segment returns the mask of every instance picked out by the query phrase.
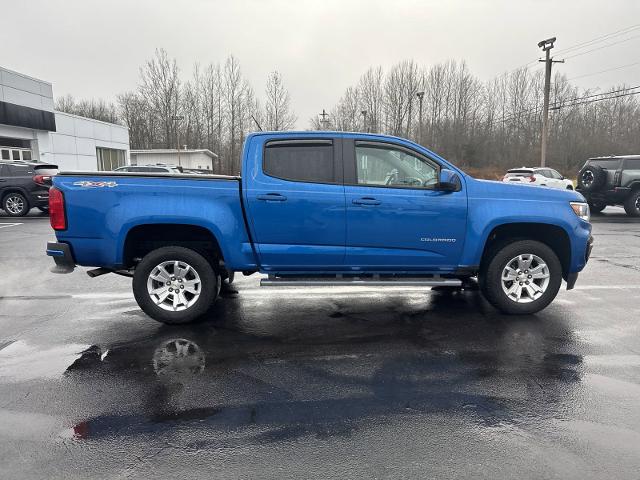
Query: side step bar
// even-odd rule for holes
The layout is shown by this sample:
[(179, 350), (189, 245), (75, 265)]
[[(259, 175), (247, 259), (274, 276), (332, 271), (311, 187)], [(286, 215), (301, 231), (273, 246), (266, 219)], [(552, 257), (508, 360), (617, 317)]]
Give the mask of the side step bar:
[(424, 277), (382, 277), (378, 276), (366, 277), (343, 277), (339, 276), (323, 277), (298, 277), (292, 276), (278, 277), (269, 275), (269, 277), (261, 279), (260, 284), (262, 286), (340, 286), (420, 286), (424, 287), (443, 286), (448, 286), (457, 287), (462, 286), (462, 280), (454, 278), (443, 278), (438, 276)]

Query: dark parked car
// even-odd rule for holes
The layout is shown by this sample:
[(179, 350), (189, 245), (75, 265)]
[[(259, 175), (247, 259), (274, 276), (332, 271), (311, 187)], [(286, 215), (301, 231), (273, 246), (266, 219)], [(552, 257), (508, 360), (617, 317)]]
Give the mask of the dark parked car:
[(578, 173), (578, 190), (588, 201), (591, 211), (595, 213), (602, 211), (607, 205), (622, 205), (629, 216), (640, 217), (640, 154), (630, 156), (614, 156), (589, 159)]
[(0, 161), (0, 207), (7, 215), (17, 217), (26, 215), (32, 207), (36, 207), (44, 212), (48, 212), (49, 189), (51, 185), (51, 177), (57, 173), (58, 166), (34, 162), (14, 161)]

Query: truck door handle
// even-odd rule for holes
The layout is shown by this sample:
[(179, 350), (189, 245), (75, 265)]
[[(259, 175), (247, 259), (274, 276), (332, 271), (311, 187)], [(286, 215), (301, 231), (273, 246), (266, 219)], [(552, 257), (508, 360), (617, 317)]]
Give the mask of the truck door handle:
[(376, 199), (372, 197), (363, 197), (361, 198), (352, 200), (352, 203), (356, 205), (380, 205), (381, 201)]
[(288, 200), (287, 199), (287, 197), (278, 193), (269, 193), (267, 194), (261, 194), (256, 197), (258, 200), (267, 201), (276, 201), (280, 202)]

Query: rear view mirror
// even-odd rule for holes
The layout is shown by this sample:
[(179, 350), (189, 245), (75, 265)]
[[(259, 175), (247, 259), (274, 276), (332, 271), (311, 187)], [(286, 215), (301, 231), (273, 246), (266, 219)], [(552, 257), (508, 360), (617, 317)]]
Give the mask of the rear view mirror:
[(442, 169), (440, 173), (440, 177), (438, 186), (438, 190), (448, 192), (455, 192), (461, 190), (461, 181), (457, 173), (451, 170), (447, 169)]

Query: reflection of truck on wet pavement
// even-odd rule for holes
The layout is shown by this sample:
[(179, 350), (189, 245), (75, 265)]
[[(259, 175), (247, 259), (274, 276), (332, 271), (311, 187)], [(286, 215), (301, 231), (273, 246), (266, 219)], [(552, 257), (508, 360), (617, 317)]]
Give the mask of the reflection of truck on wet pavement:
[(59, 241), (48, 243), (47, 253), (55, 259), (57, 272), (69, 272), (76, 265), (100, 267), (88, 273), (94, 276), (111, 271), (133, 276), (133, 292), (138, 303), (149, 316), (166, 323), (183, 323), (204, 315), (216, 298), (222, 282), (233, 272), (268, 274), (261, 282), (265, 286), (371, 285), (459, 287), (476, 276), (481, 290), (490, 302), (505, 313), (530, 314), (547, 306), (556, 296), (563, 278), (571, 289), (587, 261), (591, 247), (589, 208), (578, 192), (525, 187), (473, 179), (436, 154), (410, 141), (390, 136), (326, 132), (266, 133), (250, 134), (245, 143), (242, 160), (243, 177), (160, 173), (70, 172), (56, 176), (50, 198), (51, 222)]

